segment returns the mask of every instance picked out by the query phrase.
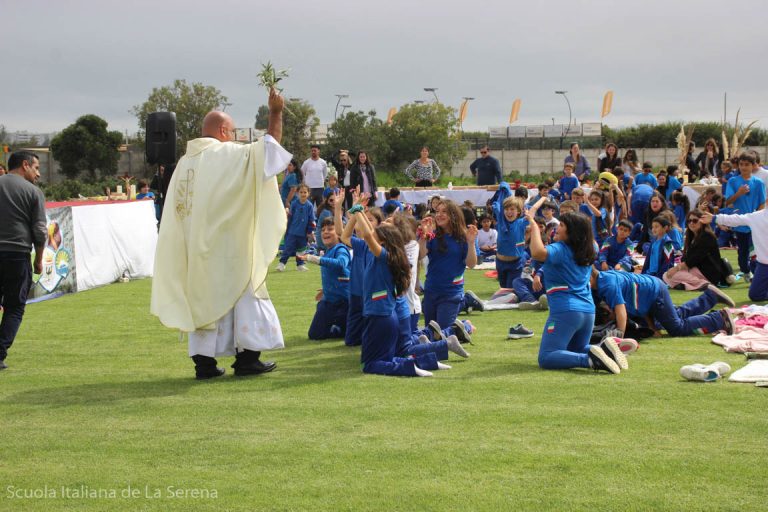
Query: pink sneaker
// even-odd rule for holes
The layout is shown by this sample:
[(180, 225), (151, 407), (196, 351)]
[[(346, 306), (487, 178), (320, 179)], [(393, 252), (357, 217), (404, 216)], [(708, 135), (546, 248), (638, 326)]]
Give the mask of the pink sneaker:
[(638, 342), (636, 340), (629, 338), (614, 338), (614, 339), (621, 350), (623, 354), (629, 354), (633, 353), (638, 350), (639, 346)]

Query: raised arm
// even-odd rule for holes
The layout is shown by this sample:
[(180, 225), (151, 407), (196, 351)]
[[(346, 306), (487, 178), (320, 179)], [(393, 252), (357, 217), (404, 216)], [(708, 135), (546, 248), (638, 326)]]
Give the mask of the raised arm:
[(280, 143), (282, 138), (282, 113), (284, 106), (284, 99), (275, 88), (271, 88), (268, 101), (269, 113), (267, 133), (273, 137), (277, 143)]
[(375, 235), (363, 212), (359, 211), (354, 214), (354, 215), (358, 228), (358, 232), (365, 241), (374, 257), (378, 257), (382, 251), (382, 247), (376, 239)]
[(334, 227), (337, 235), (341, 237), (343, 233), (344, 228), (342, 218), (342, 212), (344, 197), (343, 187), (338, 193), (334, 193), (335, 200), (334, 201)]
[(466, 239), (468, 246), (467, 256), (465, 262), (466, 266), (470, 268), (474, 268), (477, 264), (477, 253), (475, 249), (475, 241), (477, 237), (478, 231), (476, 225), (468, 225), (467, 230)]
[(541, 234), (535, 221), (535, 216), (540, 206), (546, 201), (546, 197), (542, 197), (530, 208), (524, 213), (531, 227), (530, 232), (530, 246), (529, 246), (532, 258), (543, 263), (546, 259), (548, 254), (545, 246), (541, 238)]

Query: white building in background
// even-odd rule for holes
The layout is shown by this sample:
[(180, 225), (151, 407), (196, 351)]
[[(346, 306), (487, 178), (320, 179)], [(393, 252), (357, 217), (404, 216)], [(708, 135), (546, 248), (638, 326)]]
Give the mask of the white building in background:
[(59, 132), (43, 133), (33, 133), (25, 131), (8, 132), (8, 142), (12, 144), (29, 144), (33, 139), (37, 141), (37, 146), (48, 146), (53, 137)]

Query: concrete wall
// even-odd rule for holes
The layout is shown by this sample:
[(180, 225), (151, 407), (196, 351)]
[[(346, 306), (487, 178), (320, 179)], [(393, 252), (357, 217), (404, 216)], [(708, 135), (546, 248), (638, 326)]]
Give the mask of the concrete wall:
[[(516, 171), (522, 174), (532, 174), (553, 173), (561, 170), (565, 158), (568, 154), (568, 150), (492, 150), (490, 154), (500, 161), (503, 173), (507, 174)], [(655, 166), (678, 165), (679, 151), (675, 148), (640, 148), (636, 150), (640, 164), (648, 160)], [(480, 157), (479, 150), (472, 150), (447, 172), (453, 176), (470, 176), (469, 166), (475, 159)], [(596, 167), (598, 154), (602, 153), (602, 149), (586, 149), (581, 152), (588, 160), (594, 171)], [(767, 162), (768, 154), (768, 147), (763, 146), (744, 149), (755, 149), (761, 156), (763, 163)], [(621, 148), (619, 154), (624, 154)]]

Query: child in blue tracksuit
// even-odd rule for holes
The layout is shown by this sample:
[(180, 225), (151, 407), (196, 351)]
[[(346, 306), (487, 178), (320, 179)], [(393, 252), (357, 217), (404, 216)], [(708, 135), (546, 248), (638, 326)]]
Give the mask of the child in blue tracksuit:
[(670, 196), (670, 203), (677, 222), (677, 225), (684, 231), (686, 227), (686, 219), (690, 209), (690, 202), (687, 196), (680, 190), (673, 192)]
[(338, 193), (331, 193), (326, 196), (324, 192), (324, 197), (323, 201), (317, 209), (316, 214), (316, 222), (317, 226), (314, 233), (315, 241), (318, 251), (325, 251), (327, 249), (322, 240), (321, 233), (321, 227), (325, 219), (329, 219), (333, 220), (333, 218), (335, 207), (335, 202), (338, 196)]
[(642, 273), (647, 274), (662, 279), (665, 272), (674, 266), (674, 254), (675, 250), (673, 242), (669, 234), (671, 227), (670, 221), (664, 216), (661, 215), (652, 220), (652, 232), (654, 240), (646, 254), (646, 258), (643, 266)]
[[(626, 359), (612, 338), (608, 338), (599, 345), (590, 346), (590, 340), (594, 324), (595, 308), (589, 285), (592, 266), (596, 256), (589, 220), (580, 214), (567, 213), (561, 216), (555, 243), (545, 247), (538, 230), (532, 230), (530, 246), (532, 258), (542, 263), (550, 312), (542, 336), (538, 359), (540, 367), (546, 369), (589, 368), (600, 369), (615, 373), (627, 368)], [(526, 214), (532, 222), (540, 203), (536, 203)]]
[(563, 200), (570, 200), (571, 198), (572, 191), (580, 186), (580, 183), (577, 177), (573, 175), (574, 165), (571, 161), (564, 164), (564, 176), (559, 181), (559, 189), (563, 196)]
[(633, 228), (631, 221), (624, 219), (619, 222), (616, 235), (608, 237), (603, 243), (598, 254), (598, 260), (595, 265), (598, 270), (619, 270), (632, 271), (633, 266), (631, 256), (634, 249), (634, 243), (628, 238)]
[(459, 312), (464, 294), (464, 272), (466, 267), (473, 268), (477, 262), (477, 255), (474, 249), (478, 228), (474, 225), (466, 226), (463, 213), (459, 207), (450, 200), (438, 202), (434, 218), (425, 218), (420, 226), (419, 239), (420, 253), (428, 255), (429, 261), (424, 288), (424, 298), (422, 304), (425, 326), (434, 320), (444, 329), (452, 325)]
[(308, 339), (319, 340), (333, 338), (341, 338), (345, 336), (349, 294), (349, 281), (351, 256), (348, 248), (343, 244), (339, 243), (339, 238), (332, 218), (326, 218), (321, 227), (321, 235), (328, 252), (322, 257), (314, 255), (300, 256), (297, 257), (321, 266), (322, 296), (317, 305), (316, 311), (308, 331)]
[[(735, 209), (734, 213), (741, 215), (752, 213), (764, 207), (766, 200), (766, 192), (764, 183), (757, 177), (752, 175), (752, 171), (757, 162), (754, 156), (748, 153), (742, 153), (739, 157), (739, 174), (729, 179), (727, 183), (725, 195), (726, 199), (726, 206), (731, 206)], [(750, 279), (749, 255), (752, 244), (752, 235), (750, 227), (743, 225), (738, 225), (733, 228), (737, 241), (739, 267), (746, 280)], [(757, 234), (764, 237), (764, 234)]]
[[(277, 271), (285, 271), (285, 264), (291, 256), (295, 257), (298, 250), (306, 247), (308, 239), (314, 236), (315, 222), (314, 208), (311, 202), (308, 200), (310, 192), (308, 186), (301, 184), (298, 189), (298, 200), (292, 202), (288, 211), (288, 224), (284, 242), (284, 248), (281, 254)], [(297, 258), (297, 270), (306, 270), (305, 262)]]
[[(397, 301), (407, 290), (410, 279), (410, 270), (404, 247), (403, 237), (392, 224), (381, 224), (374, 230), (367, 222), (361, 208), (356, 205), (350, 211), (351, 216), (348, 226), (356, 227), (366, 243), (366, 247), (353, 247), (357, 254), (367, 250), (372, 254), (364, 259), (365, 263), (363, 285), (363, 314), (365, 318), (361, 352), (361, 364), (364, 373), (399, 376), (431, 376), (432, 373), (417, 366), (417, 359), (413, 357), (396, 357), (396, 351), (400, 329), (396, 307)], [(435, 370), (439, 367), (433, 355), (422, 357), (421, 361), (435, 363)]]
[(603, 240), (607, 238), (610, 234), (610, 222), (607, 210), (604, 206), (605, 202), (604, 193), (598, 189), (593, 189), (589, 195), (588, 201), (580, 206), (580, 211), (591, 219), (592, 229), (595, 242), (600, 246)]
[(710, 334), (723, 329), (729, 334), (733, 334), (733, 325), (727, 310), (706, 313), (722, 300), (711, 289), (680, 306), (675, 306), (670, 296), (667, 285), (659, 279), (648, 275), (616, 271), (594, 272), (591, 276), (590, 284), (598, 299), (604, 300), (614, 313), (617, 329), (624, 333), (628, 316), (640, 321), (644, 319), (649, 322), (649, 327), (657, 331), (659, 327), (663, 328), (672, 336), (688, 336), (694, 334)]
[(513, 197), (510, 187), (506, 182), (502, 182), (493, 199), (492, 206), (493, 212), (497, 225), (497, 245), (496, 266), (498, 282), (501, 288), (512, 288), (514, 279), (520, 277), (525, 259), (525, 232), (529, 221), (523, 216), (524, 208), (522, 201), (518, 197)]
[[(342, 235), (342, 242), (352, 249), (352, 259), (350, 267), (349, 301), (346, 324), (345, 346), (361, 346), (364, 325), (363, 310), (363, 283), (364, 269), (369, 263), (370, 253), (364, 240), (352, 235), (354, 224), (348, 223)], [(365, 215), (370, 225), (375, 229), (383, 220), (381, 212), (378, 208), (368, 209)], [(340, 223), (341, 221), (340, 205), (335, 207), (335, 215)]]

